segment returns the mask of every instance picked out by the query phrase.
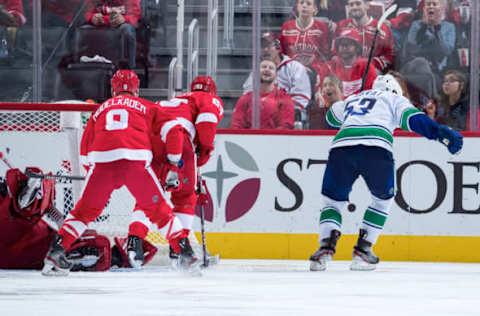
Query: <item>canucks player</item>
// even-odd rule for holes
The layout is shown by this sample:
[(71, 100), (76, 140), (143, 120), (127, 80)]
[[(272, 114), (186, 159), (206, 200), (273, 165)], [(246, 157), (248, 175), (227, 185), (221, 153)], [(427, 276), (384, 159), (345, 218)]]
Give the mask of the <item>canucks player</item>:
[(323, 180), (322, 191), (323, 206), (320, 217), (319, 249), (310, 258), (310, 271), (323, 271), (335, 253), (336, 244), (341, 234), (342, 217), (341, 212), (347, 206), (349, 194), (355, 181), (359, 176), (363, 177), (372, 195), (372, 201), (366, 210), (360, 228), (358, 240), (353, 250), (353, 259), (350, 270), (374, 270), (379, 259), (371, 249), (380, 234), (388, 216), (394, 195), (394, 163), (392, 155), (393, 131), (398, 127), (408, 131), (412, 131), (429, 139), (437, 140), (446, 146), (450, 153), (455, 154), (461, 150), (463, 143), (463, 135), (444, 125), (437, 124), (422, 112), (415, 108), (403, 94), (401, 86), (391, 74), (376, 77), (371, 90), (364, 91), (332, 105), (327, 114), (327, 121), (329, 125), (340, 129), (333, 140)]

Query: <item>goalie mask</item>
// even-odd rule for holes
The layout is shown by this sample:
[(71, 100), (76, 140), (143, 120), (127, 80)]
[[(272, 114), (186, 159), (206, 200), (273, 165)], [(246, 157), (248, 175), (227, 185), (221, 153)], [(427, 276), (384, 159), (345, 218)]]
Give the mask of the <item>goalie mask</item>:
[(111, 90), (112, 96), (116, 96), (122, 92), (126, 92), (130, 93), (135, 96), (138, 96), (139, 92), (139, 86), (140, 82), (138, 77), (134, 71), (128, 70), (118, 70), (113, 76), (111, 80)]
[(202, 91), (215, 95), (217, 94), (217, 91), (215, 83), (213, 79), (209, 76), (197, 76), (192, 82), (191, 84), (190, 91)]
[(389, 92), (397, 95), (402, 96), (403, 95), (403, 91), (400, 85), (397, 81), (392, 75), (388, 74), (386, 75), (381, 75), (376, 78), (373, 84), (372, 89), (377, 90)]

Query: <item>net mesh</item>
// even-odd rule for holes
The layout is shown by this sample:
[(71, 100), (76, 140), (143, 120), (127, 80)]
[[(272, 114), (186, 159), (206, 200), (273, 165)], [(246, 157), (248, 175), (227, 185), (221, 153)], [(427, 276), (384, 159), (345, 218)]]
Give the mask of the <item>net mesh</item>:
[[(79, 152), (78, 148), (72, 148), (72, 140), (68, 137), (66, 129), (63, 125), (61, 111), (67, 110), (71, 113), (77, 113), (80, 128), (79, 139), (82, 130), (95, 107), (90, 104), (88, 108), (83, 104), (32, 104), (32, 110), (17, 111), (16, 107), (24, 109), (25, 105), (0, 103), (0, 130), (2, 142), (0, 142), (0, 152), (9, 162), (12, 166), (21, 170), (28, 166), (39, 167), (45, 173), (50, 172), (55, 175), (73, 175), (75, 170), (83, 170), (79, 168), (75, 169), (75, 164), (78, 160)], [(101, 215), (94, 222), (89, 224), (89, 228), (94, 229), (99, 233), (107, 236), (111, 239), (115, 237), (127, 237), (128, 229), (135, 203), (134, 199), (125, 187), (113, 192)], [(76, 195), (74, 181), (61, 178), (56, 180), (56, 189), (55, 206), (64, 217), (74, 208)], [(157, 264), (168, 264), (168, 244), (154, 224), (146, 239), (160, 249), (153, 262)], [(193, 232), (190, 236), (192, 245), (196, 251), (200, 251), (200, 246)], [(0, 167), (0, 174), (4, 175), (8, 167), (3, 163)]]

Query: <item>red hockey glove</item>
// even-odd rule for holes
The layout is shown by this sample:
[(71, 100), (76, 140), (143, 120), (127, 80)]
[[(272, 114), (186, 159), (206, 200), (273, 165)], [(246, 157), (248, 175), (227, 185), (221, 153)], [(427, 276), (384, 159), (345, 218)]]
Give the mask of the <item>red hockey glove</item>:
[(180, 170), (183, 165), (183, 161), (180, 160), (178, 165), (172, 164), (170, 162), (166, 162), (162, 163), (160, 178), (161, 183), (165, 190), (171, 192), (180, 190), (182, 186), (183, 181), (183, 177)]
[(207, 186), (206, 185), (206, 181), (203, 179), (202, 178), (199, 182), (198, 194), (197, 205), (205, 206), (209, 204), (209, 200), (211, 200), (211, 197)]
[(197, 161), (197, 166), (201, 167), (207, 163), (210, 157), (211, 152), (215, 149), (214, 148), (213, 146), (203, 146), (199, 145), (196, 149)]

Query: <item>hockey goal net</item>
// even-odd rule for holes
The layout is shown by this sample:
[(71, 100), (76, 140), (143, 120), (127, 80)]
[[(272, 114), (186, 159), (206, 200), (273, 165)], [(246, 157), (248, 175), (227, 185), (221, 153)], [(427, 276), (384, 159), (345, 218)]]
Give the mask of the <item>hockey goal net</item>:
[[(0, 164), (0, 178), (4, 175), (9, 166), (23, 170), (27, 167), (39, 167), (45, 174), (50, 172), (54, 175), (63, 176), (84, 176), (85, 172), (79, 161), (79, 146), (82, 132), (89, 117), (98, 105), (75, 101), (66, 101), (52, 104), (42, 103), (0, 103), (0, 157), (4, 160)], [(108, 236), (111, 240), (115, 237), (126, 237), (135, 201), (125, 187), (113, 192), (108, 203), (97, 220), (90, 224), (88, 228), (95, 229), (98, 233)], [(61, 213), (65, 217), (74, 206), (80, 195), (83, 181), (58, 178), (56, 182), (56, 193), (55, 206)], [(147, 240), (160, 249), (152, 262), (161, 265), (168, 264), (168, 243), (161, 235), (155, 225), (147, 236)], [(196, 252), (200, 254), (201, 248), (195, 236), (192, 232), (189, 237)]]

